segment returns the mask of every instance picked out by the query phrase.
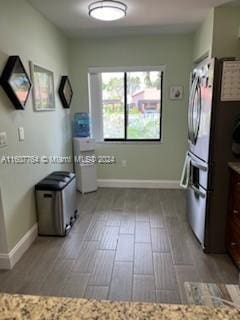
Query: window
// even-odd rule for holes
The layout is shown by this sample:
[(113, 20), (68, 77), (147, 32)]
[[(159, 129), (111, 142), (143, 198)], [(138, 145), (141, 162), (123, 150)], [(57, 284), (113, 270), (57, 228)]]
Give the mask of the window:
[(163, 70), (156, 69), (138, 71), (142, 69), (136, 68), (139, 70), (132, 70), (120, 72), (119, 70), (99, 70), (99, 72), (90, 72), (89, 77), (90, 110), (92, 119), (93, 135), (97, 140), (106, 141), (161, 141), (161, 120), (162, 98), (162, 88)]

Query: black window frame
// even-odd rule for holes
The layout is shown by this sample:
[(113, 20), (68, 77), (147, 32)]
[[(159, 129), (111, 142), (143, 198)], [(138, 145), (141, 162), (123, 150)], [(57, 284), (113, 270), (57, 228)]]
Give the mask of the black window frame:
[(163, 99), (163, 85), (164, 71), (160, 70), (147, 70), (150, 72), (156, 71), (160, 72), (161, 76), (160, 75), (161, 80), (160, 105), (160, 116), (159, 135), (159, 139), (129, 139), (127, 138), (128, 118), (127, 97), (127, 74), (135, 71), (124, 72), (124, 122), (124, 138), (104, 138), (104, 142), (161, 142), (162, 138), (162, 119)]

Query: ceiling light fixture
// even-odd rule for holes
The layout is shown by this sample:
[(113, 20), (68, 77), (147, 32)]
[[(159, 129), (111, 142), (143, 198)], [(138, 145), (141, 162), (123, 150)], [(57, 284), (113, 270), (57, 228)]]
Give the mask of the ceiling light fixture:
[(120, 19), (126, 16), (127, 12), (127, 5), (119, 1), (109, 0), (111, 1), (102, 0), (104, 1), (97, 1), (90, 4), (88, 8), (89, 10), (89, 16), (93, 17), (93, 18), (105, 21), (112, 21)]

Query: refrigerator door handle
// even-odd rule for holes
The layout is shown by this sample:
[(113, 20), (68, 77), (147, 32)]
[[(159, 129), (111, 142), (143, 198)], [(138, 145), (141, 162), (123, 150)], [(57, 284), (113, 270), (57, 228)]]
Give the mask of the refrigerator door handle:
[(208, 167), (207, 169), (207, 166), (205, 166), (201, 164), (200, 164), (192, 159), (191, 158), (191, 162), (192, 166), (193, 166), (203, 171), (207, 171)]
[(190, 187), (193, 191), (201, 197), (204, 198), (206, 198), (206, 192), (204, 192), (200, 190), (192, 184), (191, 183)]
[(194, 137), (193, 120), (193, 113), (194, 103), (194, 99), (196, 92), (198, 84), (198, 78), (197, 76), (193, 79), (190, 93), (189, 101), (188, 118), (188, 137), (191, 143), (193, 144), (194, 142)]
[[(194, 146), (196, 143), (198, 138), (200, 126), (201, 116), (201, 108), (202, 110), (201, 103), (202, 105), (201, 98), (201, 92), (200, 79), (198, 78), (196, 85), (195, 95), (197, 95), (198, 103), (197, 101), (197, 105), (195, 108), (195, 104), (193, 101), (193, 105), (192, 112), (194, 114), (196, 111), (197, 117), (194, 124), (192, 122), (193, 132), (193, 140)], [(192, 114), (193, 120), (194, 118), (194, 117)], [(194, 95), (194, 99), (195, 101), (195, 97)]]
[(193, 122), (192, 116), (193, 102), (193, 98), (195, 90), (196, 83), (196, 79), (194, 79), (192, 83), (192, 86), (190, 92), (189, 102), (188, 119), (188, 137), (191, 143), (192, 141), (193, 143), (193, 129), (192, 120)]

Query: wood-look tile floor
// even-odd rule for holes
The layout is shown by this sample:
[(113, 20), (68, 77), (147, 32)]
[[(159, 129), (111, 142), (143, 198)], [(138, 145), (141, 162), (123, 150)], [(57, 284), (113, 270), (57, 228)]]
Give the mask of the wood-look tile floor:
[(135, 301), (167, 303), (186, 303), (184, 288), (184, 281), (194, 282), (223, 283), (238, 284), (238, 274), (237, 270), (227, 255), (205, 255), (193, 235), (186, 221), (185, 200), (184, 191), (176, 190), (110, 189), (100, 189), (95, 193), (84, 195), (78, 195), (80, 216), (69, 235), (65, 238), (39, 237), (18, 263), (12, 271), (0, 271), (0, 291), (14, 293), (92, 298), (128, 301)]

